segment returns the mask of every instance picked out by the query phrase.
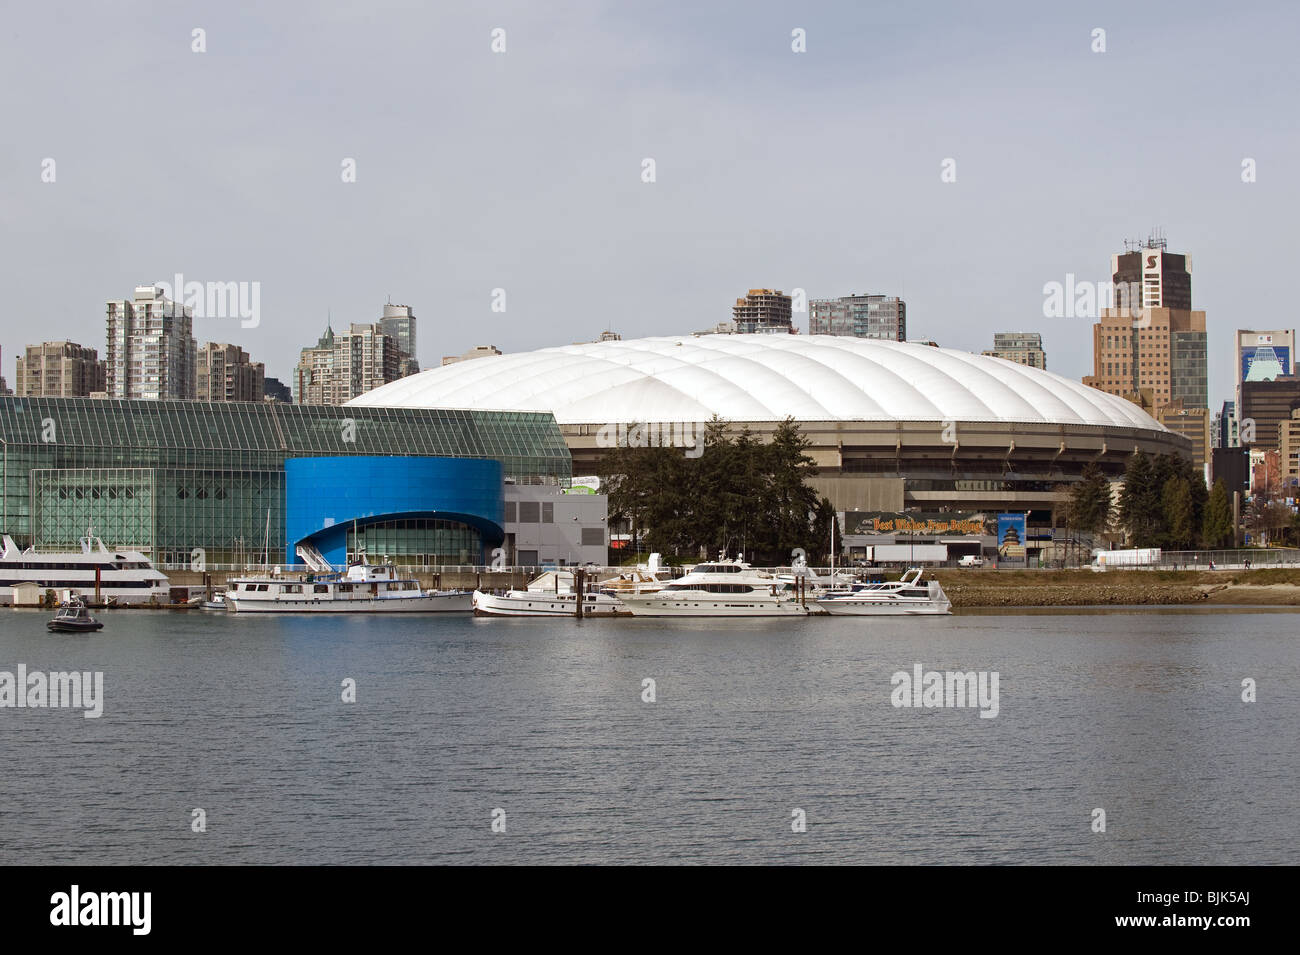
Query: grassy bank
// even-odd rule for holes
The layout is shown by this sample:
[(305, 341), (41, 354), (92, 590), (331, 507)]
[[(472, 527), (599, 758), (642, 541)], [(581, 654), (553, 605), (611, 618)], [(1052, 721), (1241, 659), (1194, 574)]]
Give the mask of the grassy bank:
[(1097, 573), (1090, 570), (1052, 571), (997, 571), (984, 569), (939, 571), (935, 575), (956, 607), (1016, 607), (1109, 605), (1238, 604), (1269, 606), (1300, 606), (1300, 570), (1280, 569), (1241, 571), (1112, 571)]

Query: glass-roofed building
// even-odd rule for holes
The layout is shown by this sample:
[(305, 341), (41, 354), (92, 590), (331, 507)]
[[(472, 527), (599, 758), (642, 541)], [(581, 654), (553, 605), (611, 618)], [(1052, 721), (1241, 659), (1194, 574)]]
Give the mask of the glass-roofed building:
[(141, 549), (165, 567), (228, 566), (262, 561), (295, 564), (306, 546), (336, 565), (361, 552), (409, 563), (478, 564), (505, 539), (505, 488), (509, 485), (569, 485), (571, 457), (552, 413), (291, 405), (264, 403), (0, 397), (0, 451), (3, 455), (0, 527), (22, 547), (71, 548), (89, 531), (114, 547)]

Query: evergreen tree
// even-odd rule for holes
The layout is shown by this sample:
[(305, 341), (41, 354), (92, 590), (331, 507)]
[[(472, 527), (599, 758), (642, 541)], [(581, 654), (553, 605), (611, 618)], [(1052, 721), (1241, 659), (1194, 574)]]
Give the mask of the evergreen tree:
[(1113, 506), (1110, 482), (1095, 463), (1090, 463), (1085, 468), (1080, 481), (1071, 487), (1065, 514), (1068, 525), (1073, 529), (1095, 535), (1104, 531), (1112, 522)]
[(1234, 535), (1233, 531), (1231, 503), (1226, 487), (1222, 479), (1217, 479), (1209, 495), (1204, 514), (1202, 537), (1205, 546), (1209, 548), (1223, 548), (1231, 545)]
[(1194, 537), (1193, 506), (1191, 492), (1188, 482), (1180, 477), (1171, 477), (1165, 483), (1162, 493), (1162, 511), (1166, 528), (1162, 536), (1161, 545), (1176, 550), (1188, 549), (1192, 546)]
[(625, 445), (607, 449), (597, 469), (608, 494), (610, 520), (629, 519), (645, 547), (668, 555), (713, 557), (717, 552), (740, 553), (756, 563), (788, 564), (794, 548), (803, 548), (810, 556), (824, 554), (829, 543), (830, 503), (818, 497), (806, 481), (818, 472), (806, 450), (811, 444), (791, 418), (777, 426), (771, 442), (764, 445), (748, 428), (733, 436), (727, 423), (716, 418), (705, 428), (703, 453), (692, 458), (679, 447), (639, 447), (638, 434), (629, 428)]
[(1163, 518), (1160, 486), (1155, 484), (1155, 469), (1151, 460), (1140, 449), (1129, 458), (1118, 503), (1119, 521), (1129, 534), (1129, 545), (1137, 547), (1155, 546), (1155, 541), (1163, 529)]

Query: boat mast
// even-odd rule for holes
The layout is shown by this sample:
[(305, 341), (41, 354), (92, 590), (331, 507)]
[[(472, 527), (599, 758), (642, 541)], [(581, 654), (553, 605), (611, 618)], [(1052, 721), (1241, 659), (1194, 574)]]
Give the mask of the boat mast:
[(837, 515), (833, 510), (832, 517), (830, 535), (830, 569), (831, 585), (834, 586), (835, 570), (834, 558), (835, 554), (835, 528), (837, 521)]

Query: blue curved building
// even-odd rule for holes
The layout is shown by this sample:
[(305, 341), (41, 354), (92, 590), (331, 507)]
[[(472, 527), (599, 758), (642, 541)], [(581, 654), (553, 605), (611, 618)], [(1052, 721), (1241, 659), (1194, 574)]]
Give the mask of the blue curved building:
[(501, 462), (489, 459), (391, 456), (321, 456), (285, 460), (286, 500), (286, 563), (297, 563), (297, 547), (312, 547), (334, 566), (346, 563), (350, 556), (364, 554), (372, 560), (399, 555), (415, 563), (485, 564), (489, 550), (504, 543), (504, 474)]
[[(312, 546), (336, 565), (359, 553), (408, 565), (481, 564), (503, 540), (511, 547), (511, 493), (560, 492), (571, 482), (571, 455), (550, 412), (289, 405), (271, 402), (217, 402), (0, 396), (0, 527), (22, 547), (73, 548), (89, 527), (112, 546), (142, 550), (163, 570), (233, 570), (264, 561), (299, 564), (298, 545)], [(560, 505), (523, 504), (533, 521), (523, 534), (526, 558), (586, 560), (590, 555), (568, 539), (597, 532)], [(537, 530), (567, 533), (564, 541), (534, 546)]]

